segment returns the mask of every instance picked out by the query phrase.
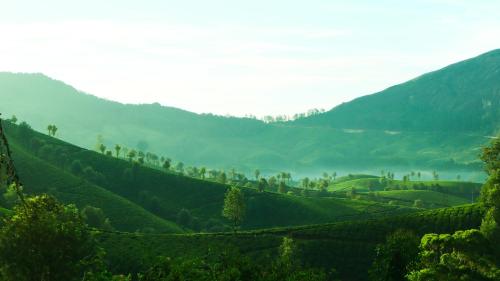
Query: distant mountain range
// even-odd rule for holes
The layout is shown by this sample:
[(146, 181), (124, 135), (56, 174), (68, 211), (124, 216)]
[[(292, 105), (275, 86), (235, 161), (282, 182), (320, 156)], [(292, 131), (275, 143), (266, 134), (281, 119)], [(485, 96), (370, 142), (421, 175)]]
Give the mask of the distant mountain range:
[(431, 72), (399, 85), (394, 86), (375, 94), (362, 97), (336, 107), (330, 111), (326, 113), (299, 120), (295, 123), (303, 125), (328, 126), (339, 128), (352, 128), (386, 130), (431, 132), (439, 131), (460, 132), (482, 132), (490, 134), (500, 129), (500, 49), (483, 54), (477, 57), (454, 64), (437, 71)]
[(480, 147), (488, 142), (488, 137), (496, 134), (500, 127), (500, 50), (495, 50), (474, 58), (454, 64), (375, 94), (362, 97), (336, 107), (325, 113), (290, 122), (267, 124), (255, 119), (201, 115), (157, 104), (127, 105), (102, 99), (83, 93), (64, 83), (39, 74), (0, 73), (0, 110), (4, 117), (14, 114), (40, 131), (46, 131), (47, 124), (56, 124), (60, 138), (87, 148), (94, 148), (99, 134), (110, 149), (117, 143), (129, 147), (149, 151), (193, 165), (227, 169), (233, 167), (245, 171), (251, 171), (258, 168), (265, 172), (284, 170), (305, 174), (310, 172), (373, 169), (395, 169), (482, 170), (477, 156)]

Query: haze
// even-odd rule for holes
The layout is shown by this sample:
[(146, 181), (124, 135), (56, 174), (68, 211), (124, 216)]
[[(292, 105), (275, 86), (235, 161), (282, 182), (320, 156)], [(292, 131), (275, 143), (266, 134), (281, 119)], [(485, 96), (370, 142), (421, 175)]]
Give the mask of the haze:
[(355, 1), (346, 4), (335, 1), (209, 1), (1, 1), (0, 20), (0, 71), (41, 72), (97, 96), (126, 103), (159, 103), (192, 111), (241, 116), (247, 114), (260, 116), (303, 112), (311, 108), (329, 108), (359, 96), (372, 93), (448, 64), (497, 48), (500, 44), (500, 3), (496, 1), (421, 1), (414, 3), (395, 1)]

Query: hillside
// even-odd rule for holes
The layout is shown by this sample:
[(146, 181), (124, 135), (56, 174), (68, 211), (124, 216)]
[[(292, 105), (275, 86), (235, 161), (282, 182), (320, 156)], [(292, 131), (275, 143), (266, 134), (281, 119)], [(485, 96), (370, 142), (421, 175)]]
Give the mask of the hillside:
[[(5, 127), (12, 145), (14, 158), (21, 177), (26, 185), (26, 191), (30, 193), (49, 192), (67, 203), (76, 203), (80, 208), (88, 204), (102, 208), (117, 229), (129, 231), (182, 232), (173, 222), (177, 221), (180, 211), (186, 209), (191, 215), (191, 221), (182, 227), (190, 231), (218, 231), (227, 230), (226, 223), (221, 216), (224, 195), (229, 186), (213, 182), (193, 178), (149, 168), (135, 163), (83, 149), (78, 147), (33, 131), (26, 127), (13, 125), (6, 122)], [(247, 215), (242, 227), (246, 229), (312, 224), (371, 218), (416, 211), (414, 209), (366, 201), (327, 197), (323, 198), (294, 196), (269, 192), (259, 192), (254, 189), (244, 189), (247, 208)], [(122, 216), (125, 211), (131, 218)], [(137, 217), (137, 221), (133, 221), (133, 216)]]
[(53, 195), (63, 202), (76, 204), (80, 209), (86, 206), (91, 206), (101, 208), (110, 220), (112, 225), (118, 229), (125, 231), (145, 231), (148, 229), (154, 229), (161, 232), (172, 232), (179, 233), (184, 231), (175, 224), (160, 218), (147, 211), (142, 207), (105, 189), (73, 175), (33, 156), (26, 152), (14, 142), (10, 142), (14, 158), (19, 174), (22, 179), (25, 189), (28, 194), (35, 194), (48, 193)]
[(367, 280), (367, 271), (374, 257), (376, 244), (382, 242), (389, 233), (402, 228), (412, 230), (419, 236), (429, 232), (440, 233), (447, 233), (457, 230), (474, 228), (480, 225), (483, 212), (479, 205), (468, 205), (459, 207), (441, 209), (375, 220), (304, 226), (291, 228), (281, 228), (238, 233), (237, 235), (220, 233), (214, 234), (164, 235), (156, 235), (110, 232), (102, 232), (99, 236), (100, 243), (107, 251), (109, 261), (114, 265), (113, 270), (118, 272), (141, 271), (145, 266), (142, 261), (147, 260), (152, 261), (156, 255), (175, 257), (204, 256), (209, 248), (212, 252), (220, 252), (234, 247), (258, 261), (275, 256), (283, 237), (291, 237), (296, 241), (300, 254), (299, 259), (305, 264), (319, 266), (327, 269), (336, 268), (344, 280)]
[(388, 130), (393, 131), (446, 132), (462, 132), (492, 134), (500, 129), (500, 48), (474, 58), (466, 60), (426, 74), (404, 83), (394, 86), (375, 94), (362, 97), (336, 107), (324, 114), (298, 120), (296, 124), (312, 126), (328, 126), (338, 128)]
[(157, 104), (127, 105), (105, 100), (83, 93), (68, 85), (40, 74), (0, 73), (0, 111), (6, 116), (16, 115), (21, 120), (25, 120), (37, 130), (45, 132), (48, 124), (56, 124), (59, 129), (57, 133), (60, 138), (80, 146), (93, 149), (100, 134), (106, 146), (111, 147), (118, 143), (126, 147), (152, 152), (191, 165), (225, 169), (235, 168), (248, 173), (258, 168), (265, 173), (278, 172), (284, 170), (302, 174), (310, 174), (319, 170), (378, 171), (382, 169), (405, 170), (412, 169), (449, 171), (464, 171), (463, 180), (482, 180), (481, 165), (477, 158), (478, 149), (486, 143), (499, 124), (500, 54), (497, 50), (469, 60), (452, 65), (373, 95), (365, 96), (337, 107), (327, 113), (291, 122), (266, 124), (255, 119), (226, 117), (193, 113)]

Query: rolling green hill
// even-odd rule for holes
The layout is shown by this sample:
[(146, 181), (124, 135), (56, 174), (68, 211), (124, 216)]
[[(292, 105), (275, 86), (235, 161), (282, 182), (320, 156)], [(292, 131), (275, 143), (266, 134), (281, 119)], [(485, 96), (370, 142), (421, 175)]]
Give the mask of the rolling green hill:
[[(148, 229), (158, 232), (182, 232), (174, 223), (182, 209), (186, 209), (192, 214), (192, 222), (183, 226), (189, 230), (220, 231), (225, 229), (225, 222), (221, 216), (224, 195), (229, 186), (213, 182), (187, 177), (150, 168), (124, 160), (83, 149), (78, 147), (33, 131), (25, 126), (18, 126), (6, 122), (5, 127), (12, 145), (14, 158), (21, 177), (26, 185), (26, 190), (31, 193), (49, 192), (67, 203), (76, 203), (81, 207), (88, 204), (102, 208), (117, 229), (131, 231)], [(253, 189), (244, 189), (248, 214), (242, 226), (246, 229), (299, 225), (372, 218), (416, 211), (414, 209), (360, 200), (352, 200), (337, 198), (327, 198), (304, 197), (266, 192), (259, 192)], [(138, 218), (135, 222), (130, 218), (122, 216), (124, 212)], [(155, 219), (159, 224), (155, 228)]]
[(15, 163), (27, 193), (32, 194), (48, 193), (53, 195), (63, 202), (76, 204), (80, 209), (88, 205), (101, 208), (110, 219), (113, 226), (124, 231), (140, 231), (151, 228), (155, 229), (162, 232), (174, 232), (179, 233), (184, 231), (175, 224), (162, 219), (154, 215), (138, 205), (103, 188), (86, 181), (37, 158), (27, 153), (14, 142), (11, 142)]
[(412, 205), (414, 204), (415, 200), (422, 200), (422, 207), (442, 207), (462, 205), (470, 203), (471, 201), (464, 198), (451, 195), (444, 193), (428, 190), (393, 190), (391, 191), (381, 191), (376, 193), (376, 196), (386, 201), (393, 201), (397, 203), (397, 204)]
[(227, 169), (232, 167), (248, 172), (258, 168), (265, 173), (287, 170), (295, 173), (310, 174), (322, 170), (358, 170), (403, 169), (414, 168), (422, 170), (426, 169), (480, 171), (481, 165), (477, 158), (478, 149), (488, 141), (487, 137), (494, 133), (499, 124), (500, 52), (497, 50), (422, 76), (403, 84), (392, 87), (380, 93), (360, 98), (337, 107), (329, 112), (294, 122), (266, 124), (260, 121), (246, 118), (229, 118), (204, 114), (201, 115), (157, 104), (127, 105), (101, 99), (81, 92), (70, 86), (40, 74), (24, 74), (0, 73), (0, 112), (8, 116), (16, 114), (19, 119), (28, 121), (36, 130), (45, 131), (48, 124), (55, 124), (59, 127), (58, 136), (65, 140), (86, 148), (94, 148), (98, 134), (102, 135), (105, 143), (110, 147), (117, 143), (132, 148), (139, 148), (193, 165)]
[(265, 262), (268, 258), (276, 255), (283, 237), (292, 237), (298, 244), (299, 259), (305, 264), (323, 267), (327, 269), (336, 268), (344, 280), (367, 280), (367, 271), (374, 257), (376, 244), (383, 242), (386, 236), (396, 230), (402, 228), (412, 230), (419, 236), (429, 232), (440, 233), (447, 233), (463, 229), (477, 228), (481, 222), (483, 211), (479, 205), (467, 205), (458, 207), (435, 210), (374, 220), (336, 223), (332, 224), (303, 226), (290, 228), (282, 228), (242, 232), (235, 235), (227, 233), (205, 234), (170, 235), (139, 234), (112, 232), (102, 232), (99, 236), (100, 243), (106, 250), (114, 271), (121, 272), (140, 271), (147, 267), (147, 262), (151, 262), (157, 255), (176, 257), (204, 256), (208, 251), (219, 252), (234, 247), (258, 261)]
[(328, 189), (335, 192), (348, 191), (353, 188), (357, 191), (361, 192), (397, 190), (431, 190), (453, 195), (467, 199), (470, 199), (472, 195), (476, 198), (479, 196), (482, 185), (481, 183), (468, 182), (462, 181), (449, 181), (435, 180), (431, 181), (413, 180), (404, 181), (400, 180), (388, 180), (373, 176), (366, 176), (359, 178), (347, 179), (347, 178), (331, 183)]

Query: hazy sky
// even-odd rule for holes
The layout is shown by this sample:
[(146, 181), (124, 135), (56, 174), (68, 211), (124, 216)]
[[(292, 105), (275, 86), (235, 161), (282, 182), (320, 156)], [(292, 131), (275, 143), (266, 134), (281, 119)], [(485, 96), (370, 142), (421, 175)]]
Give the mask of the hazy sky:
[(177, 1), (159, 0), (124, 1), (100, 0), (73, 1), (69, 0), (0, 0), (0, 71), (27, 72), (41, 72), (91, 94), (127, 103), (159, 103), (198, 112), (239, 115), (252, 114), (258, 115), (302, 112), (315, 107), (328, 109), (342, 102), (377, 91), (454, 62), (500, 47), (500, 1), (440, 0), (407, 1), (259, 0), (246, 1), (230, 0)]

